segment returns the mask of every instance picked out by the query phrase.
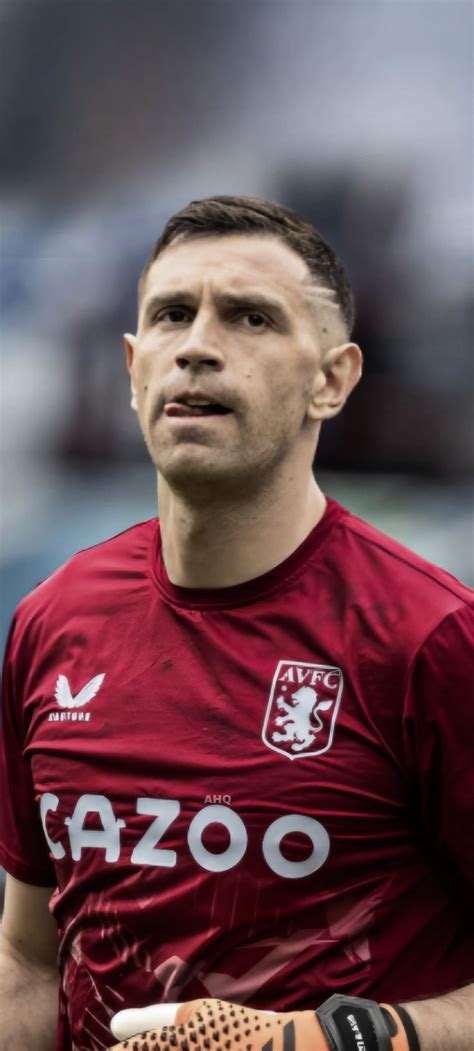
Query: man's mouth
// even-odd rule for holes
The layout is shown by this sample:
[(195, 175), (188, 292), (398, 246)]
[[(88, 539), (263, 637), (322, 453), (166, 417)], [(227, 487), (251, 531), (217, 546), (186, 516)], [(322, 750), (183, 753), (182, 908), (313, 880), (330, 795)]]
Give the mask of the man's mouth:
[(185, 398), (165, 403), (164, 413), (169, 417), (184, 417), (207, 416), (223, 415), (231, 413), (232, 410), (218, 403), (214, 403), (200, 398)]

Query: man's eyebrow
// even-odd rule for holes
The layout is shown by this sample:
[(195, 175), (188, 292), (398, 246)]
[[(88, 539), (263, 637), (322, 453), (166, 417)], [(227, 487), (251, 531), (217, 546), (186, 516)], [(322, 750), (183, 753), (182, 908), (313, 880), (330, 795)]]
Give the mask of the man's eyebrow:
[(242, 291), (237, 293), (224, 293), (216, 295), (216, 301), (221, 308), (228, 309), (247, 309), (257, 312), (268, 312), (272, 314), (278, 322), (288, 324), (290, 321), (289, 315), (283, 304), (279, 301), (263, 293), (251, 291), (247, 292)]
[(188, 291), (176, 289), (151, 296), (143, 305), (144, 319), (149, 320), (151, 316), (159, 310), (165, 307), (170, 307), (178, 305), (192, 306), (195, 305), (194, 299)]

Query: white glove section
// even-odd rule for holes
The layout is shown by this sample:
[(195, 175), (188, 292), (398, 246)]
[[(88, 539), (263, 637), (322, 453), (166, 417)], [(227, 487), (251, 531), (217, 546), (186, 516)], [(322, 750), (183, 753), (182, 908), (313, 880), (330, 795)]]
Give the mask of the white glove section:
[(150, 1005), (144, 1008), (132, 1008), (123, 1010), (114, 1015), (110, 1024), (111, 1032), (116, 1039), (122, 1041), (145, 1031), (157, 1029), (174, 1024), (177, 1010), (182, 1005), (175, 1003)]

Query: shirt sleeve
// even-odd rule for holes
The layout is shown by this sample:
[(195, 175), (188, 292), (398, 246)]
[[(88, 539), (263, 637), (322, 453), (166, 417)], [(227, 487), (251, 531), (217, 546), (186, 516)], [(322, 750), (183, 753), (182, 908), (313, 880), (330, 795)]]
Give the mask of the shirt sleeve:
[(418, 652), (412, 666), (405, 702), (405, 744), (409, 767), (413, 770), (418, 784), (418, 796), (422, 826), (436, 852), (449, 859), (470, 885), (474, 887), (474, 773), (473, 752), (474, 726), (474, 608), (468, 605), (447, 616), (430, 635)]
[(50, 858), (40, 819), (38, 806), (35, 796), (31, 770), (23, 751), (23, 720), (21, 687), (22, 677), (18, 649), (18, 633), (14, 619), (10, 632), (5, 653), (2, 683), (2, 717), (0, 739), (0, 862), (7, 872), (19, 880), (35, 885), (53, 887), (57, 883), (54, 867)]

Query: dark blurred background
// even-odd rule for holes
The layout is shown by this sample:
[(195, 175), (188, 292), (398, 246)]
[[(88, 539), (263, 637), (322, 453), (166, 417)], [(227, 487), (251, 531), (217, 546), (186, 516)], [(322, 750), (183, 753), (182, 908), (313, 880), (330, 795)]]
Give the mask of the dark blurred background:
[(1, 136), (5, 152), (1, 177), (1, 347), (3, 516), (0, 549), (3, 589), (2, 636), (18, 598), (74, 551), (156, 513), (154, 479), (129, 401), (121, 334), (135, 329), (136, 282), (143, 264), (168, 215), (191, 199), (215, 193), (247, 193), (269, 197), (301, 210), (336, 248), (353, 282), (357, 308), (356, 337), (366, 353), (365, 378), (341, 417), (325, 427), (319, 455), (319, 480), (328, 493), (463, 579), (474, 582), (471, 487), (474, 452), (472, 429), (472, 3), (468, 0), (103, 0), (2, 0), (0, 10), (2, 51)]

